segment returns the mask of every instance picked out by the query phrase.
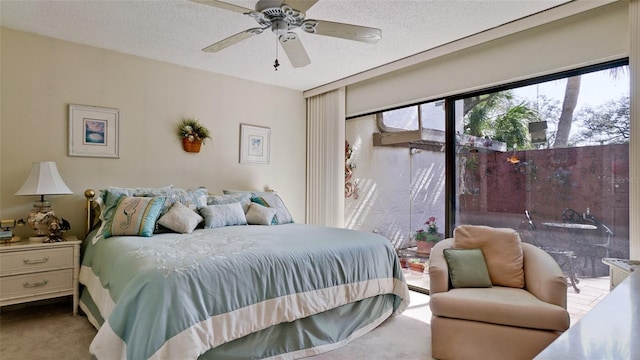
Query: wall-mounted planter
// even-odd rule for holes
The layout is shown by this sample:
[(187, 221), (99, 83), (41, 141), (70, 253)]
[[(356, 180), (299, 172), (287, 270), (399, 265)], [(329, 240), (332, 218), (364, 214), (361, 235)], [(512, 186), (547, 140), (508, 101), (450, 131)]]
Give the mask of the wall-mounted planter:
[(187, 152), (191, 152), (196, 153), (200, 152), (200, 149), (202, 144), (202, 140), (195, 140), (191, 141), (187, 138), (186, 137), (182, 139), (183, 147), (183, 149)]

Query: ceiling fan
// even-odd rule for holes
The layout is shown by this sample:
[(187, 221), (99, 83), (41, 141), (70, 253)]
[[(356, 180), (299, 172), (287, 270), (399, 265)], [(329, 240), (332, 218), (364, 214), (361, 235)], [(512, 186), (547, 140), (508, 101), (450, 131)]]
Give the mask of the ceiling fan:
[[(255, 10), (217, 0), (190, 0), (195, 2), (248, 15), (254, 18), (260, 27), (252, 28), (238, 33), (202, 49), (205, 52), (216, 52), (248, 38), (262, 33), (270, 28), (283, 48), (293, 67), (303, 67), (311, 63), (307, 53), (298, 35), (294, 30), (300, 29), (305, 32), (312, 34), (322, 35), (375, 44), (381, 37), (381, 29), (348, 24), (305, 18), (305, 12), (319, 0), (261, 0), (256, 3)], [(276, 58), (274, 66), (276, 71), (279, 66), (276, 46)]]

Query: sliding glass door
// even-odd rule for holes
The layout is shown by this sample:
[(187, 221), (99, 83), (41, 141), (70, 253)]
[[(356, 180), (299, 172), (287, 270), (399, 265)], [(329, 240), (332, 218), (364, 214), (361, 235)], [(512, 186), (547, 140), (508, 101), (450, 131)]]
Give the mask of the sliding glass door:
[(419, 269), (428, 266), (428, 253), (419, 249), (421, 234), (434, 222), (438, 238), (449, 237), (458, 224), (474, 224), (517, 229), (523, 239), (554, 253), (572, 281), (574, 291), (579, 292), (578, 278), (595, 278), (607, 276), (608, 270), (601, 260), (607, 257), (629, 258), (629, 86), (628, 71), (623, 62), (573, 72), (539, 81), (425, 103), (418, 104), (351, 119), (346, 122), (345, 166), (345, 223), (348, 228), (379, 233), (389, 239), (406, 265), (405, 276), (414, 289), (428, 290), (428, 276)]
[(438, 101), (389, 111), (348, 120), (346, 124), (345, 165), (345, 223), (347, 228), (376, 232), (388, 238), (396, 249), (405, 267), (405, 277), (413, 290), (428, 292), (428, 275), (424, 269), (428, 266), (428, 253), (418, 251), (417, 233), (429, 230), (426, 222), (432, 217), (435, 221), (437, 239), (444, 237), (445, 201), (445, 122), (444, 101)]
[(606, 257), (629, 258), (629, 98), (628, 75), (625, 65), (596, 71), (572, 74), (560, 79), (494, 92), (475, 94), (456, 101), (455, 128), (456, 134), (455, 175), (456, 193), (455, 224), (477, 224), (518, 229), (524, 241), (531, 242), (555, 255), (572, 281), (573, 291), (580, 292), (579, 278), (596, 278), (608, 275), (608, 267), (601, 262)]

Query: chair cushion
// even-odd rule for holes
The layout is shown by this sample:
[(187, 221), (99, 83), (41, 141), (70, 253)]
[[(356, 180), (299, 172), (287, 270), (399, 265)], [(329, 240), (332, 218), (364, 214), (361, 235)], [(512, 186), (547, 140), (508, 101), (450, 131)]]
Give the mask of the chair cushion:
[(567, 311), (559, 306), (543, 302), (525, 290), (507, 287), (495, 286), (491, 288), (468, 288), (452, 289), (447, 292), (432, 294), (430, 298), (430, 307), (433, 315), (445, 317), (511, 326), (545, 330), (564, 331), (569, 328), (569, 316)]
[(479, 249), (444, 249), (444, 256), (448, 266), (451, 283), (454, 288), (473, 287), (491, 287), (492, 285), (482, 251)]
[(524, 288), (523, 252), (519, 235), (514, 229), (504, 228), (494, 228), (485, 226), (469, 225), (459, 225), (454, 231), (454, 249), (481, 249), (484, 256), (488, 271), (493, 285), (520, 288)]

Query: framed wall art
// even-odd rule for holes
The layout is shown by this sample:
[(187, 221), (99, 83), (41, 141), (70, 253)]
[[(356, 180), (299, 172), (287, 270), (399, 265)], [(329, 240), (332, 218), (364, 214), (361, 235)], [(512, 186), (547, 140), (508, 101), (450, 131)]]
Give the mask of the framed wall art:
[(270, 158), (270, 128), (241, 124), (240, 149), (240, 163), (269, 164)]
[(119, 109), (69, 104), (69, 143), (68, 156), (98, 157), (119, 158)]

